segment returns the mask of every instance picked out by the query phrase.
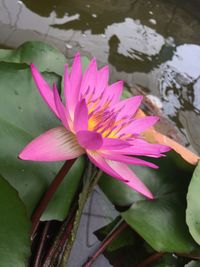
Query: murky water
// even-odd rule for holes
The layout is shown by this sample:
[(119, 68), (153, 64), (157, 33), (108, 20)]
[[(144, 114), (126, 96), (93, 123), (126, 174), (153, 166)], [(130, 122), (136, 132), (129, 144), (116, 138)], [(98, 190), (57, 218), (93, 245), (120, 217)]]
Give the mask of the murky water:
[(111, 80), (123, 79), (129, 87), (139, 85), (157, 104), (170, 119), (178, 126), (183, 144), (200, 153), (200, 129), (199, 125), (200, 121), (200, 45), (200, 16), (198, 10), (200, 10), (200, 0), (189, 1), (179, 0), (174, 1), (160, 0), (104, 0), (100, 1), (82, 0), (67, 1), (63, 0), (41, 2), (29, 0), (20, 1), (10, 0), (0, 0), (0, 46), (15, 47), (28, 40), (42, 40), (57, 46), (68, 58), (72, 58), (76, 51), (80, 50), (82, 54), (96, 57), (101, 65), (109, 63), (111, 70)]

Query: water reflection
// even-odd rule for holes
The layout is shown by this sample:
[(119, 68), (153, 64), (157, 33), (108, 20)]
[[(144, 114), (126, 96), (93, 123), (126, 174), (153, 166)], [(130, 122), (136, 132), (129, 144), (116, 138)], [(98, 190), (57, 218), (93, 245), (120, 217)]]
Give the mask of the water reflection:
[[(153, 41), (150, 48), (156, 52), (153, 56), (150, 51), (149, 53), (145, 52), (145, 50), (141, 53), (142, 46), (138, 49), (135, 48), (135, 44), (133, 44), (130, 39), (130, 48), (126, 49), (123, 44), (117, 35), (114, 35), (110, 38), (109, 43), (110, 48), (109, 53), (109, 62), (119, 71), (124, 71), (127, 73), (139, 72), (148, 73), (154, 68), (158, 67), (160, 64), (172, 58), (174, 48), (163, 45), (162, 47), (155, 47), (160, 44), (159, 42), (155, 42), (156, 46), (153, 46), (154, 45)], [(136, 48), (137, 46), (137, 41), (136, 43)], [(122, 53), (125, 52), (125, 55)], [(157, 52), (156, 48), (158, 48)], [(128, 43), (127, 41), (126, 46)], [(154, 40), (157, 41), (159, 40)]]
[[(117, 22), (123, 22), (126, 17), (140, 20), (143, 25), (151, 26), (156, 25), (156, 31), (166, 37), (172, 33), (175, 35), (179, 35), (179, 39), (183, 38), (186, 43), (187, 34), (181, 34), (179, 26), (181, 24), (192, 34), (193, 30), (190, 29), (191, 23), (195, 31), (200, 26), (192, 18), (194, 18), (199, 21), (199, 15), (198, 11), (200, 8), (200, 4), (198, 0), (193, 0), (189, 1), (185, 0), (168, 1), (164, 0), (151, 0), (147, 1), (143, 0), (104, 0), (100, 1), (84, 0), (74, 0), (73, 2), (62, 0), (51, 0), (47, 2), (42, 2), (38, 4), (38, 2), (30, 0), (24, 0), (25, 5), (36, 14), (45, 17), (49, 17), (52, 11), (56, 12), (56, 17), (61, 18), (65, 16), (65, 15), (72, 16), (77, 13), (81, 14), (79, 20), (61, 25), (57, 26), (61, 29), (71, 29), (83, 31), (90, 30), (94, 34), (102, 34), (107, 26)], [(191, 37), (195, 39), (195, 36)], [(198, 37), (196, 39), (198, 43)]]
[(183, 44), (185, 45), (178, 46), (171, 61), (167, 61), (162, 67), (162, 74), (160, 80), (160, 90), (163, 97), (163, 105), (165, 114), (166, 114), (176, 119), (179, 123), (179, 127), (185, 134), (185, 129), (187, 129), (186, 133), (190, 142), (197, 151), (200, 152), (200, 141), (199, 143), (200, 130), (198, 126), (200, 123), (200, 67), (199, 63), (200, 61), (200, 46), (195, 45), (191, 44)]
[(6, 0), (0, 0), (0, 44), (15, 47), (28, 40), (42, 40), (57, 46), (70, 59), (78, 49), (83, 54), (96, 56), (102, 65), (109, 62), (112, 75), (111, 80), (122, 79), (130, 86), (137, 84), (150, 94), (161, 99), (164, 113), (176, 123), (187, 140), (186, 145), (192, 144), (194, 149), (200, 152), (200, 147), (194, 141), (199, 133), (195, 127), (199, 120), (200, 100), (199, 86), (200, 80), (199, 58), (200, 54), (199, 38), (200, 26), (198, 11), (200, 6), (200, 2), (196, 0), (187, 1), (183, 0), (170, 1), (160, 0), (104, 0), (100, 1), (82, 0), (75, 0), (71, 2), (63, 0), (40, 2), (29, 0), (20, 1)]

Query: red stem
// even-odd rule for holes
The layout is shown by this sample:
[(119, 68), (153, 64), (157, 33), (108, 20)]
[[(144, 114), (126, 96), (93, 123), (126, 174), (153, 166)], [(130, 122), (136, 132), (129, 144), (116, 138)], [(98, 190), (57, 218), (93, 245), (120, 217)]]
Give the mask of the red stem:
[(33, 239), (35, 233), (37, 228), (40, 221), (40, 218), (42, 214), (46, 208), (49, 202), (53, 196), (60, 184), (61, 183), (73, 164), (75, 160), (74, 159), (66, 161), (58, 173), (55, 177), (53, 181), (44, 195), (38, 206), (34, 212), (32, 218), (32, 222), (31, 239)]
[(119, 235), (128, 225), (124, 222), (122, 222), (112, 233), (108, 235), (100, 245), (96, 252), (95, 252), (93, 256), (90, 257), (86, 263), (84, 263), (82, 267), (90, 267), (97, 258), (106, 248), (118, 235), (119, 237)]
[(153, 254), (147, 258), (139, 264), (138, 263), (137, 267), (147, 267), (154, 263), (155, 262), (162, 257), (165, 253), (157, 252)]
[(183, 257), (191, 258), (192, 259), (196, 260), (200, 260), (200, 255), (198, 255), (194, 253), (185, 254), (183, 253), (176, 253), (176, 255)]
[(48, 252), (46, 256), (45, 260), (43, 264), (44, 267), (49, 267), (53, 258), (54, 258), (56, 253), (61, 250), (62, 250), (66, 242), (72, 228), (75, 217), (77, 207), (77, 203), (75, 203), (75, 204), (72, 208), (72, 210), (67, 219), (63, 224), (61, 227), (60, 233), (59, 234), (51, 247)]
[(33, 267), (39, 267), (41, 263), (41, 256), (42, 252), (45, 242), (46, 236), (48, 232), (50, 224), (50, 222), (47, 222), (45, 225), (42, 235), (38, 250), (36, 254), (36, 257), (34, 262)]

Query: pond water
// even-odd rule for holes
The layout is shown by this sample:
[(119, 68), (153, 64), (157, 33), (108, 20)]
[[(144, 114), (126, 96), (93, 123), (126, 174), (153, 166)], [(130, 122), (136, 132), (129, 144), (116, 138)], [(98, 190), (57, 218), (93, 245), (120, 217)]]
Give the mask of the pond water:
[[(26, 41), (39, 40), (50, 43), (60, 49), (70, 61), (77, 50), (90, 57), (95, 56), (100, 65), (109, 64), (111, 71), (111, 81), (123, 79), (129, 91), (133, 92), (133, 88), (138, 85), (163, 113), (171, 122), (176, 129), (182, 143), (196, 153), (200, 153), (200, 43), (200, 0), (170, 0), (104, 0), (100, 1), (94, 0), (75, 0), (71, 1), (61, 0), (38, 1), (28, 0), (21, 1), (9, 0), (0, 0), (0, 47), (16, 47)], [(106, 262), (101, 265), (106, 267)]]

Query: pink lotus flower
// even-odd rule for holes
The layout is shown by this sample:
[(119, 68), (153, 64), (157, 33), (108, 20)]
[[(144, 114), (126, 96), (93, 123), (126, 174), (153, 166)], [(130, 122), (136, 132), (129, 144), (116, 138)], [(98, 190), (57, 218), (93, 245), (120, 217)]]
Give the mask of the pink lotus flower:
[(19, 156), (22, 160), (43, 161), (61, 161), (76, 158), (85, 153), (87, 154), (92, 163), (113, 177), (120, 180), (148, 198), (153, 198), (153, 195), (127, 165), (131, 164), (156, 168), (158, 167), (154, 164), (132, 156), (138, 156), (161, 157), (163, 152), (169, 151), (169, 147), (157, 144), (151, 144), (144, 140), (140, 135), (145, 130), (156, 123), (159, 118), (152, 116), (137, 119), (134, 117), (142, 101), (142, 96), (137, 96), (124, 100), (120, 101), (123, 86), (123, 82), (119, 81), (111, 85), (108, 85), (109, 71), (107, 66), (97, 71), (97, 64), (95, 59), (92, 60), (84, 74), (82, 72), (80, 54), (77, 53), (74, 60), (70, 74), (68, 72), (68, 65), (65, 66), (64, 81), (64, 88), (65, 106), (62, 102), (55, 84), (53, 84), (53, 91), (32, 63), (31, 68), (32, 74), (39, 91), (45, 102), (62, 123), (62, 125), (49, 130), (36, 138), (25, 147)]

